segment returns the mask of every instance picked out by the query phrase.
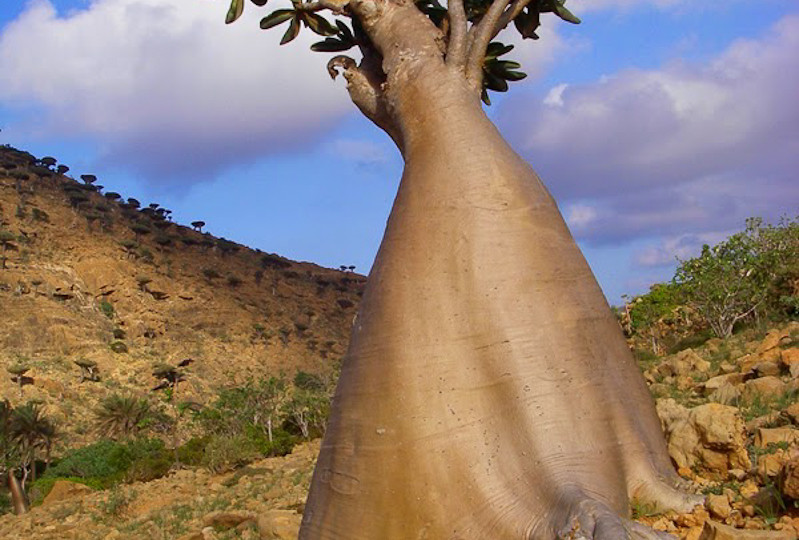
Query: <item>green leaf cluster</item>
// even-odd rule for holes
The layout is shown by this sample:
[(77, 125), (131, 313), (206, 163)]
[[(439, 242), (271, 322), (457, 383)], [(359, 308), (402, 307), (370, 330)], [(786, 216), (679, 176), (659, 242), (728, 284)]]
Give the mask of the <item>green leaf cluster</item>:
[[(304, 26), (325, 39), (312, 45), (311, 50), (332, 53), (345, 51), (359, 45), (368, 45), (368, 39), (354, 16), (350, 21), (352, 28), (340, 20), (336, 20), (332, 23), (307, 7), (308, 3), (301, 0), (291, 0), (292, 7), (275, 10), (260, 20), (260, 27), (265, 30), (274, 28), (288, 22), (288, 26), (280, 41), (281, 45), (292, 42)], [(504, 92), (508, 90), (508, 83), (524, 79), (526, 74), (518, 70), (521, 66), (518, 62), (497, 59), (513, 47), (497, 42), (490, 45), (483, 69), (482, 100), (490, 106), (488, 91)], [(578, 24), (582, 21), (565, 7), (566, 0), (532, 0), (513, 20), (514, 28), (525, 39), (538, 39), (536, 32), (541, 23), (541, 13), (551, 13), (569, 23)], [(448, 10), (437, 0), (415, 0), (416, 7), (429, 18), (432, 23), (446, 32), (448, 27)], [(494, 0), (463, 0), (467, 20), (473, 24), (479, 24)], [(246, 0), (231, 0), (225, 23), (232, 23), (241, 17)], [(250, 0), (259, 7), (265, 6), (268, 0)]]

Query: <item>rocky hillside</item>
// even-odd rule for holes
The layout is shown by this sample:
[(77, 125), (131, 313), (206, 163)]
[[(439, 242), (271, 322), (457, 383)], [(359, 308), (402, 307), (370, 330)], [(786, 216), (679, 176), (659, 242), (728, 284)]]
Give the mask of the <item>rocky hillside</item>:
[[(644, 363), (642, 369), (656, 400), (672, 460), (690, 488), (707, 496), (707, 503), (688, 514), (667, 513), (633, 502), (630, 513), (639, 521), (687, 540), (796, 540), (799, 527), (799, 322), (758, 337), (749, 332), (725, 341), (713, 340), (698, 348)], [(0, 537), (38, 540), (143, 539), (216, 540), (237, 538), (294, 540), (297, 532), (319, 442), (298, 447), (288, 456), (257, 461), (235, 471), (215, 476), (202, 469), (181, 470), (153, 482), (128, 484), (97, 492), (79, 484), (58, 481), (42, 504), (24, 516), (0, 516)]]
[[(156, 382), (151, 373), (155, 364), (193, 359), (181, 388), (182, 398), (205, 403), (219, 388), (251, 377), (283, 371), (290, 377), (297, 369), (314, 373), (327, 372), (345, 351), (353, 317), (366, 279), (362, 276), (293, 261), (255, 250), (170, 221), (169, 210), (124, 199), (96, 184), (91, 175), (79, 182), (23, 152), (0, 147), (0, 368), (0, 394), (15, 404), (37, 399), (61, 431), (54, 451), (92, 441), (92, 412), (99, 400), (115, 392), (146, 396)], [(77, 362), (92, 365), (97, 381), (84, 380)], [(28, 368), (20, 379), (5, 369)]]

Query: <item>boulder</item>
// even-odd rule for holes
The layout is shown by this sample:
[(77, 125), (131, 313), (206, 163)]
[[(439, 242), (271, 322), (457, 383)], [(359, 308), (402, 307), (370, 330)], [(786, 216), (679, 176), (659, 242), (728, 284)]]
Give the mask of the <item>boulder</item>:
[(784, 410), (784, 414), (790, 419), (793, 424), (799, 425), (799, 403), (794, 403), (788, 407)]
[(740, 373), (729, 373), (727, 374), (719, 375), (706, 380), (703, 386), (706, 395), (710, 395), (717, 390), (725, 386), (736, 386), (744, 382), (744, 374)]
[(668, 452), (679, 469), (700, 466), (711, 472), (725, 477), (730, 469), (749, 469), (750, 463), (746, 448), (746, 434), (743, 420), (737, 408), (715, 403), (710, 403), (688, 410), (678, 404), (672, 399), (663, 399), (657, 401), (657, 410), (662, 422), (668, 443)]
[(786, 463), (781, 471), (779, 481), (780, 491), (784, 497), (791, 499), (795, 501), (799, 501), (799, 456), (794, 456), (791, 460)]
[(728, 384), (725, 384), (711, 393), (708, 397), (709, 401), (726, 405), (735, 405), (740, 401), (742, 393), (739, 387)]
[(708, 373), (712, 364), (699, 356), (696, 352), (691, 349), (681, 351), (664, 362), (658, 367), (658, 371), (665, 376), (688, 376), (694, 373)]
[(781, 364), (777, 361), (766, 361), (756, 364), (752, 369), (757, 377), (779, 376), (781, 372)]
[(785, 383), (775, 376), (767, 376), (746, 381), (744, 386), (743, 397), (746, 400), (752, 400), (759, 396), (766, 398), (778, 397), (785, 393), (786, 387)]
[(785, 350), (781, 351), (780, 361), (782, 365), (790, 374), (793, 379), (799, 377), (799, 348), (790, 348)]
[(295, 540), (298, 536), (302, 516), (293, 511), (285, 510), (272, 510), (261, 515), (257, 519), (257, 524), (260, 537), (261, 540)]
[(771, 444), (787, 443), (788, 444), (799, 442), (799, 429), (788, 427), (781, 427), (779, 428), (761, 428), (756, 431), (754, 439), (754, 445), (760, 448), (764, 448)]
[(796, 540), (796, 535), (786, 531), (770, 531), (738, 529), (710, 520), (706, 520), (699, 540)]
[(202, 519), (203, 526), (209, 526), (218, 529), (227, 529), (234, 528), (248, 521), (255, 521), (258, 517), (254, 514), (249, 512), (233, 511), (217, 511), (206, 514)]
[(781, 331), (779, 330), (771, 329), (761, 343), (760, 343), (755, 351), (759, 354), (767, 352), (780, 346), (780, 343), (783, 338), (789, 336), (789, 332), (785, 330)]
[(708, 510), (713, 517), (724, 520), (730, 516), (732, 512), (732, 508), (730, 504), (729, 499), (726, 495), (715, 495), (711, 494), (707, 496), (706, 505)]

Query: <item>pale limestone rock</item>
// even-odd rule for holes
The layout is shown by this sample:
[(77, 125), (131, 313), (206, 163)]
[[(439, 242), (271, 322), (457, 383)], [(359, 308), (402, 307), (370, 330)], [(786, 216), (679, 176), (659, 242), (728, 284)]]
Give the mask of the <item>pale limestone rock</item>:
[(739, 388), (729, 384), (725, 384), (711, 393), (708, 398), (711, 402), (723, 404), (724, 405), (732, 405), (736, 404), (740, 401), (742, 392)]
[(799, 456), (795, 456), (785, 464), (781, 472), (779, 482), (780, 490), (783, 496), (795, 501), (799, 501)]
[(725, 495), (715, 495), (711, 494), (707, 496), (706, 505), (711, 515), (716, 518), (724, 520), (729, 517), (732, 511), (728, 497)]
[(776, 478), (780, 474), (787, 459), (787, 457), (782, 451), (772, 454), (766, 454), (759, 456), (757, 464), (757, 473), (762, 482), (765, 484)]
[(297, 538), (302, 516), (293, 511), (283, 510), (272, 510), (258, 517), (257, 524), (261, 540), (294, 540)]
[(255, 514), (248, 512), (226, 511), (217, 511), (206, 514), (202, 519), (203, 526), (227, 529), (234, 528), (247, 521), (254, 521), (258, 518)]
[(799, 377), (799, 348), (790, 348), (782, 351), (780, 360), (785, 369), (788, 371), (793, 378)]
[(743, 398), (749, 400), (753, 399), (757, 396), (768, 398), (771, 397), (777, 397), (783, 394), (786, 389), (786, 385), (778, 377), (772, 376), (767, 376), (746, 381), (743, 393)]
[(769, 429), (765, 428), (761, 428), (757, 430), (754, 438), (754, 442), (757, 447), (764, 448), (771, 444), (787, 443), (788, 444), (799, 442), (799, 429), (788, 427), (783, 427), (779, 428), (773, 428)]
[(756, 350), (757, 353), (763, 353), (779, 347), (781, 340), (789, 335), (788, 330), (779, 331), (781, 330), (771, 329), (763, 340), (758, 346)]
[(757, 377), (778, 376), (780, 375), (781, 369), (780, 364), (776, 361), (765, 361), (757, 364), (752, 368)]
[(706, 380), (703, 386), (706, 394), (711, 394), (724, 386), (736, 386), (744, 382), (744, 374), (740, 373), (729, 373), (727, 374), (719, 375)]
[(697, 465), (705, 468), (712, 472), (725, 475), (729, 469), (748, 469), (750, 465), (748, 455), (745, 448), (746, 439), (743, 421), (737, 408), (714, 403), (710, 403), (688, 410), (669, 398), (657, 401), (657, 410), (662, 422), (668, 443), (668, 452), (679, 468), (688, 468)]
[(795, 403), (787, 407), (784, 411), (785, 415), (790, 419), (793, 424), (799, 425), (799, 403)]

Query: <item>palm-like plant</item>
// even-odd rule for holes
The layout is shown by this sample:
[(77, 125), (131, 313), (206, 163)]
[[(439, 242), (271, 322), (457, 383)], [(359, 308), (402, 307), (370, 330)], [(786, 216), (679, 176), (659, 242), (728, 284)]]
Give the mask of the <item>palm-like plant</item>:
[(30, 473), (32, 481), (36, 479), (36, 453), (43, 449), (46, 465), (49, 464), (52, 445), (58, 435), (53, 421), (44, 415), (40, 405), (35, 402), (29, 402), (15, 408), (12, 412), (9, 423), (9, 430), (11, 438), (16, 444), (19, 451), (23, 473), (22, 485), (23, 488)]
[(120, 436), (124, 437), (135, 436), (142, 428), (143, 423), (151, 416), (151, 408), (146, 399), (129, 396), (122, 396), (118, 394), (113, 394), (102, 400), (95, 414), (98, 422), (97, 427), (100, 432), (113, 438)]

